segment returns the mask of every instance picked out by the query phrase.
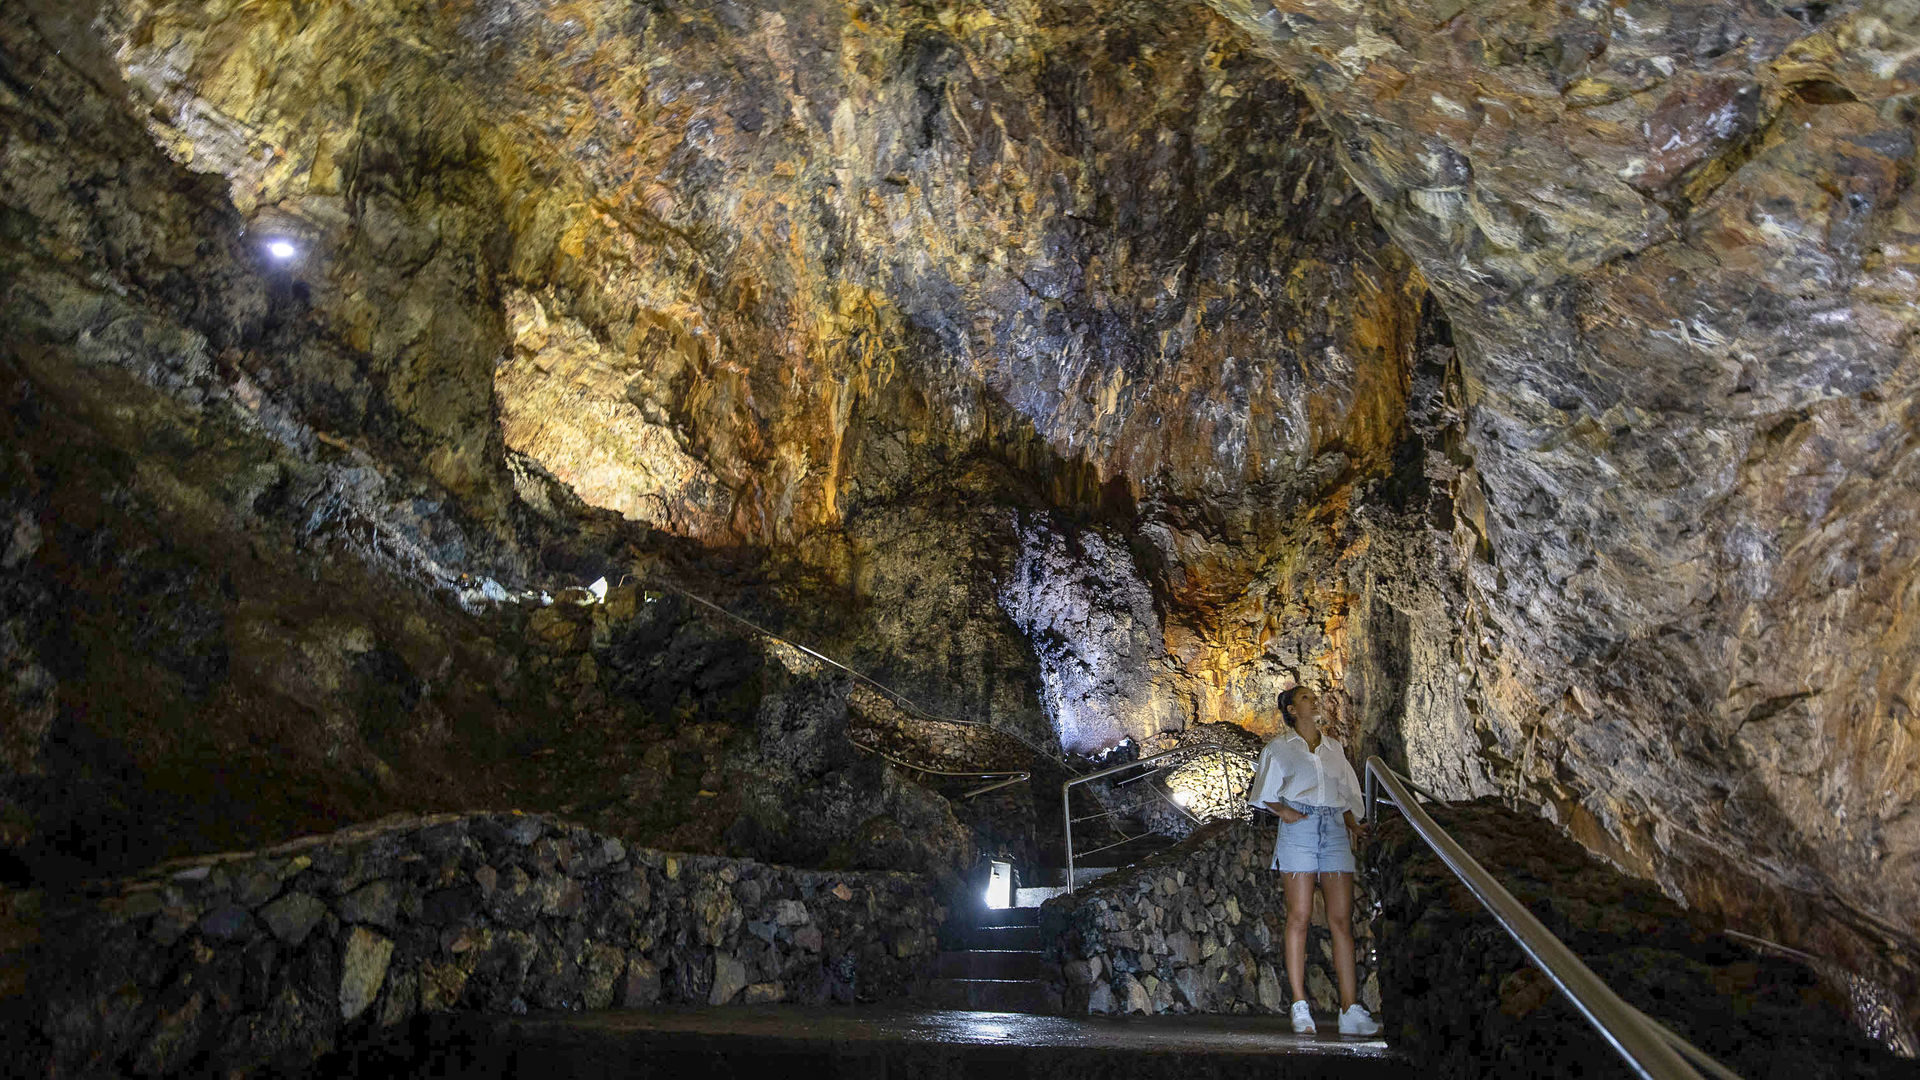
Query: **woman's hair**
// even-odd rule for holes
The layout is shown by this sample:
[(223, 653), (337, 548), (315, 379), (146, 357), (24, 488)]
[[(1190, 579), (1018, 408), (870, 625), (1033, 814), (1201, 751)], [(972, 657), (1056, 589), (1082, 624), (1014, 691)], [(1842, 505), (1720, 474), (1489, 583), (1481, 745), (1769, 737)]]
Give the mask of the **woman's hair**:
[(1297, 685), (1282, 692), (1278, 695), (1277, 702), (1285, 722), (1291, 728), (1296, 727), (1296, 721), (1292, 711), (1292, 704), (1297, 695), (1305, 688)]

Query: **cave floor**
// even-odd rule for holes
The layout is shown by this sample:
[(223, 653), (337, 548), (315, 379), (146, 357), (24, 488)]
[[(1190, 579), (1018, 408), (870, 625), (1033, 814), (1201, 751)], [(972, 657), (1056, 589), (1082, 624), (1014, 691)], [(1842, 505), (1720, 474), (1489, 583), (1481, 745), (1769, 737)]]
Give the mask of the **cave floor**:
[(1381, 1040), (1330, 1035), (1295, 1036), (1283, 1016), (1165, 1016), (1130, 1018), (1072, 1018), (997, 1012), (962, 1012), (893, 1006), (817, 1007), (769, 1005), (509, 1016), (470, 1014), (437, 1018), (379, 1053), (357, 1055), (350, 1066), (356, 1075), (459, 1077), (627, 1077), (766, 1076), (770, 1068), (787, 1070), (789, 1075), (1033, 1078), (1108, 1077), (1411, 1077), (1411, 1068)]

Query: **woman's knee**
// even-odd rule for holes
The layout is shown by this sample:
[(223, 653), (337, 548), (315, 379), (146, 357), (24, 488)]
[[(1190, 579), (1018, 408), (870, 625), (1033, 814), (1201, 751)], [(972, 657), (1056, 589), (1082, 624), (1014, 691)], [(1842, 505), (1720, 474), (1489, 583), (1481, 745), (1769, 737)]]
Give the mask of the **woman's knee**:
[(1288, 934), (1304, 933), (1310, 925), (1311, 917), (1311, 904), (1307, 905), (1292, 905), (1288, 907), (1285, 926)]

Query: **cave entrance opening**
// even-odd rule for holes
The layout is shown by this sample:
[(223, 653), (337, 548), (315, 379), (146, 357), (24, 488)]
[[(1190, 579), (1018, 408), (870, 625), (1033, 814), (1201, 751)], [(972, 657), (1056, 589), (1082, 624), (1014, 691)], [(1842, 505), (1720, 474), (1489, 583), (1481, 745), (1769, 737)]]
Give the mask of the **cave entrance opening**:
[(990, 866), (990, 873), (984, 896), (986, 906), (991, 909), (1004, 909), (1012, 906), (1012, 863), (1004, 861), (991, 861)]

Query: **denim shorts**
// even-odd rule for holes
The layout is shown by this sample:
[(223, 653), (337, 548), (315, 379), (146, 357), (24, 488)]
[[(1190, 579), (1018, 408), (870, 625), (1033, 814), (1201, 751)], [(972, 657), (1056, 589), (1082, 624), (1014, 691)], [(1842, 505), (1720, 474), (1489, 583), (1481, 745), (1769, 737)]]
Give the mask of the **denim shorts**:
[(1280, 822), (1271, 869), (1284, 872), (1355, 872), (1355, 863), (1344, 819), (1345, 807), (1311, 806), (1286, 802), (1287, 806), (1307, 814), (1306, 818), (1294, 823)]

